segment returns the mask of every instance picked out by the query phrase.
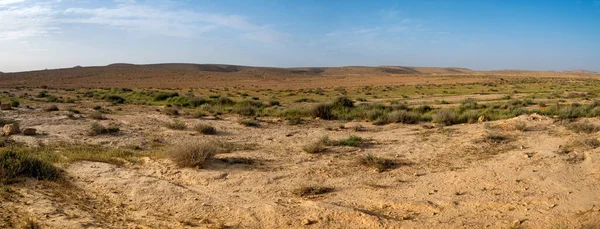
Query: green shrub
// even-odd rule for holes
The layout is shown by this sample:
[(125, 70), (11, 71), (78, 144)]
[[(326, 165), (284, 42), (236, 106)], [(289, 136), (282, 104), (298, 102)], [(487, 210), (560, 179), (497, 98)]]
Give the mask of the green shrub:
[(16, 100), (12, 100), (11, 102), (11, 106), (14, 107), (19, 107), (20, 106), (20, 102)]
[(332, 104), (334, 106), (341, 107), (345, 107), (350, 108), (354, 107), (354, 102), (348, 98), (344, 96), (343, 96), (335, 99)]
[(345, 146), (358, 147), (364, 144), (365, 142), (365, 140), (357, 136), (352, 135), (348, 137), (348, 138), (335, 141), (330, 140), (327, 138), (326, 140), (325, 137), (322, 141), (330, 145), (339, 146)]
[(477, 110), (465, 110), (459, 117), (458, 119), (461, 123), (464, 119), (465, 122), (471, 123), (475, 123), (481, 115), (479, 111)]
[(317, 117), (326, 120), (331, 120), (335, 119), (334, 115), (332, 113), (332, 105), (330, 104), (324, 103), (320, 103), (313, 106), (313, 108), (311, 110), (311, 114), (313, 117)]
[(109, 96), (105, 96), (105, 100), (114, 104), (123, 104), (125, 102), (125, 98), (122, 97), (117, 95), (107, 95)]
[(439, 109), (433, 116), (433, 122), (446, 125), (458, 124), (463, 122), (460, 118), (456, 111), (451, 109)]
[(163, 101), (168, 99), (172, 97), (176, 97), (180, 95), (179, 94), (178, 92), (158, 92), (153, 98), (154, 101)]
[(16, 177), (28, 177), (40, 180), (56, 180), (60, 178), (61, 174), (61, 170), (57, 168), (50, 163), (42, 160), (26, 152), (17, 151), (13, 149), (9, 149), (0, 151), (0, 183), (12, 182)]
[(47, 98), (47, 102), (58, 102), (58, 98), (54, 96), (48, 96)]
[(257, 111), (255, 107), (249, 106), (246, 105), (246, 106), (237, 107), (234, 109), (235, 113), (239, 114), (243, 116), (255, 116), (257, 113)]

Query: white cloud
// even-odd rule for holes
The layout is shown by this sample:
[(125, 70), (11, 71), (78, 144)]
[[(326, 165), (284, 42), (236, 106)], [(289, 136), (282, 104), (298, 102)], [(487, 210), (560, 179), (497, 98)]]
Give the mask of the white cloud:
[(0, 7), (6, 6), (12, 4), (24, 2), (26, 0), (0, 0)]
[(9, 40), (22, 39), (37, 36), (42, 36), (58, 30), (58, 28), (52, 25), (55, 13), (52, 9), (51, 6), (43, 2), (27, 4), (24, 0), (5, 0), (0, 2), (0, 25), (0, 40)]
[(0, 40), (23, 40), (31, 37), (44, 36), (60, 30), (61, 26), (65, 24), (94, 24), (119, 29), (137, 31), (176, 37), (192, 37), (219, 28), (231, 29), (239, 32), (239, 37), (268, 42), (273, 42), (283, 39), (288, 35), (251, 23), (244, 16), (199, 12), (177, 9), (168, 5), (141, 3), (134, 0), (114, 0), (112, 6), (93, 8), (72, 7), (61, 11), (61, 0), (34, 1), (30, 0), (0, 0), (0, 21), (9, 23), (0, 23)]

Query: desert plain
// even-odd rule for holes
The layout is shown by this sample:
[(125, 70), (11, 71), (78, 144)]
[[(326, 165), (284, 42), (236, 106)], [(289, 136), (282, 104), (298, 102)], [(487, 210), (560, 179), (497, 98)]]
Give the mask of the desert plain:
[(460, 68), (403, 67), (264, 68), (226, 65), (166, 64), (146, 65), (115, 64), (107, 66), (74, 68), (0, 74), (1, 123), (4, 135), (0, 142), (0, 228), (600, 228), (600, 73), (586, 72), (478, 71)]

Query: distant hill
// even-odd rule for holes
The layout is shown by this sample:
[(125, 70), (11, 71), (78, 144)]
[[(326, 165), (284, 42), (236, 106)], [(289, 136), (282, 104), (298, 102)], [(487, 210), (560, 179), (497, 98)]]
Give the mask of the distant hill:
[(541, 72), (509, 70), (505, 71), (475, 71), (463, 68), (421, 67), (399, 66), (355, 66), (333, 67), (296, 67), (292, 68), (262, 67), (220, 64), (165, 63), (140, 65), (124, 63), (116, 63), (105, 66), (94, 66), (44, 70), (10, 73), (5, 73), (0, 76), (0, 87), (32, 87), (47, 86), (61, 88), (100, 87), (167, 88), (241, 87), (271, 89), (334, 87), (341, 86), (394, 85), (402, 84), (479, 82), (493, 80), (493, 75), (520, 74), (549, 74)]

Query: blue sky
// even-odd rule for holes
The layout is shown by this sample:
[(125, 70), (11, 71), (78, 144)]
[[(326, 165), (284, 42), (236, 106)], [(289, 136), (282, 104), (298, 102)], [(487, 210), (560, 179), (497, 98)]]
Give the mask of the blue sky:
[(339, 0), (195, 0), (0, 0), (0, 70), (5, 72), (77, 66), (104, 65), (121, 62), (142, 64), (167, 62), (210, 63), (287, 67), (310, 66), (384, 65), (462, 67), (485, 70), (492, 69), (561, 70), (585, 69), (600, 72), (600, 0), (529, 1), (505, 0), (492, 1), (478, 0), (365, 1)]

